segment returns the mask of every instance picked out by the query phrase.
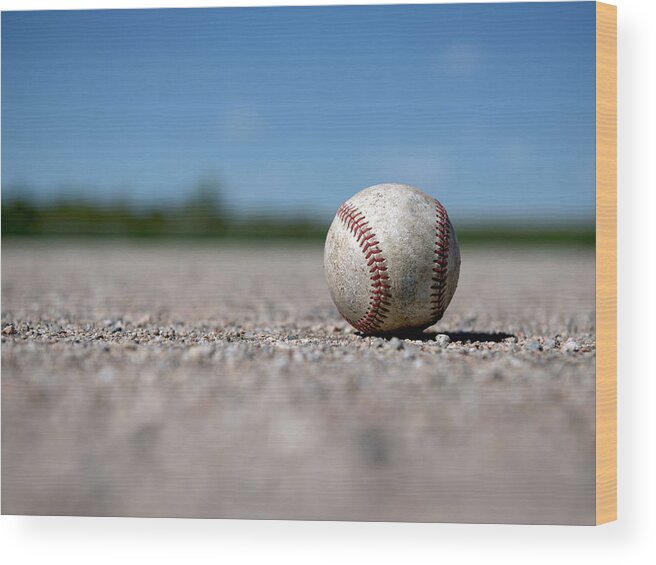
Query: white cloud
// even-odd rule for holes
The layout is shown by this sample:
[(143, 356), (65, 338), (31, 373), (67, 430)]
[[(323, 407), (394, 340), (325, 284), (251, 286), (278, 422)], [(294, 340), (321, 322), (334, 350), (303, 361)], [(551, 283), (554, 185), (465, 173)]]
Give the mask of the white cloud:
[(443, 70), (449, 74), (462, 76), (471, 74), (476, 71), (482, 66), (484, 58), (484, 54), (482, 50), (474, 44), (466, 43), (455, 43), (446, 47), (440, 54), (440, 63)]
[(237, 140), (242, 141), (250, 139), (258, 135), (266, 126), (264, 118), (262, 114), (255, 106), (247, 104), (242, 104), (227, 108), (220, 114), (218, 127), (220, 135), (230, 140)]

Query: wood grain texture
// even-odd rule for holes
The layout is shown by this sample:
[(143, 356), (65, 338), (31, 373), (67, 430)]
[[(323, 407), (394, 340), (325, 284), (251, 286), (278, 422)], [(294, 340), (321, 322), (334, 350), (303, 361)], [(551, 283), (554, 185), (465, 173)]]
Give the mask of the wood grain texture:
[(597, 262), (596, 279), (597, 286), (596, 307), (597, 329), (596, 422), (596, 523), (600, 524), (615, 520), (617, 512), (617, 407), (616, 344), (617, 340), (616, 321), (617, 314), (616, 301), (617, 288), (616, 215), (617, 165), (617, 63), (616, 59), (617, 25), (616, 7), (597, 2), (596, 15), (596, 215), (597, 241), (596, 258)]

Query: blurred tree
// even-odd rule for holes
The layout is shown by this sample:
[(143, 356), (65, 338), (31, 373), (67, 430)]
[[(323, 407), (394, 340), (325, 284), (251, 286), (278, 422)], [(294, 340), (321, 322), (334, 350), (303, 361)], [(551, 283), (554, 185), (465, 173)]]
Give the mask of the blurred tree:
[(223, 201), (219, 182), (213, 178), (205, 178), (200, 180), (182, 206), (172, 228), (175, 233), (181, 235), (216, 236), (225, 234), (228, 222)]
[(1, 216), (2, 232), (3, 235), (36, 235), (38, 232), (37, 228), (38, 212), (35, 206), (28, 199), (20, 197), (7, 201), (3, 199)]

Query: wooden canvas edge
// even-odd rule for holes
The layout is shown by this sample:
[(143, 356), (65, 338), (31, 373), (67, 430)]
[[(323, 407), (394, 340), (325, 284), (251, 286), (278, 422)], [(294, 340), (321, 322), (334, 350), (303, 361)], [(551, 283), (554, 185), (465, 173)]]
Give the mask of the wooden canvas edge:
[(596, 524), (601, 524), (615, 520), (617, 516), (617, 323), (617, 240), (616, 236), (617, 196), (617, 11), (615, 6), (596, 2), (596, 329), (597, 335), (596, 380)]

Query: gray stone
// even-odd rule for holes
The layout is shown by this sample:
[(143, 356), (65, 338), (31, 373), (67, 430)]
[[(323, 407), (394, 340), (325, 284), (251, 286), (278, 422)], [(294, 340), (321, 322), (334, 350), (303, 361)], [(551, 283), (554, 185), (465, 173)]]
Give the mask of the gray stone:
[(561, 350), (566, 353), (570, 353), (578, 351), (580, 348), (579, 344), (574, 340), (570, 338), (562, 345)]
[(389, 348), (397, 350), (399, 350), (403, 348), (403, 343), (400, 339), (396, 337), (392, 337), (387, 344)]
[(451, 340), (449, 336), (445, 334), (438, 334), (434, 337), (435, 341), (439, 346), (444, 347), (448, 346), (451, 342)]
[(543, 350), (548, 351), (553, 350), (556, 346), (556, 341), (552, 338), (548, 338), (543, 341), (543, 342), (542, 346)]

